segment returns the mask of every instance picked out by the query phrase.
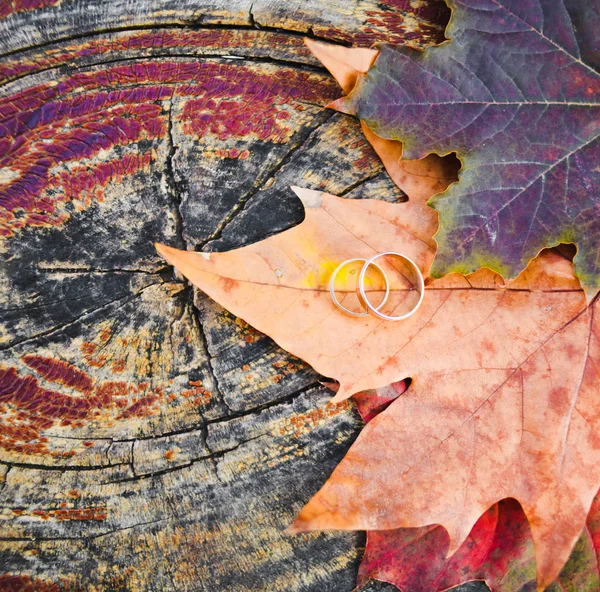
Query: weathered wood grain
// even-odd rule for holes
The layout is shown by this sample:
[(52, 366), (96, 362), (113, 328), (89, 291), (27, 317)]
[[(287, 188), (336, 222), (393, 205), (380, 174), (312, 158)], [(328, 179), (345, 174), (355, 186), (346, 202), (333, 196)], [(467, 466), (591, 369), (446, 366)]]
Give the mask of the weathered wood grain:
[(323, 189), (352, 198), (405, 199), (387, 176), (353, 119), (322, 109), (340, 91), (304, 47), (301, 34), (363, 45), (386, 39), (420, 45), (440, 38), (447, 12), (442, 1), (402, 0), (323, 2), (124, 0), (9, 0), (0, 3), (0, 340), (0, 590), (50, 591), (227, 590), (352, 591), (364, 539), (360, 533), (324, 533), (290, 537), (282, 530), (329, 475), (362, 426), (350, 402), (336, 407), (310, 368), (188, 286), (155, 254), (152, 241), (205, 250), (233, 248), (299, 223), (302, 213), (289, 184)]
[(333, 41), (343, 41), (357, 45), (370, 45), (375, 42), (411, 43), (418, 46), (442, 38), (443, 28), (440, 24), (447, 20), (449, 12), (443, 0), (349, 0), (342, 3), (337, 0), (322, 0), (318, 2), (307, 2), (303, 0), (231, 0), (226, 3), (221, 0), (148, 0), (141, 2), (134, 0), (114, 0), (110, 2), (73, 0), (5, 0), (0, 7), (0, 53), (7, 53), (67, 38), (79, 37), (98, 31), (111, 31), (169, 24), (192, 27), (224, 26), (237, 27), (259, 27), (298, 32)]

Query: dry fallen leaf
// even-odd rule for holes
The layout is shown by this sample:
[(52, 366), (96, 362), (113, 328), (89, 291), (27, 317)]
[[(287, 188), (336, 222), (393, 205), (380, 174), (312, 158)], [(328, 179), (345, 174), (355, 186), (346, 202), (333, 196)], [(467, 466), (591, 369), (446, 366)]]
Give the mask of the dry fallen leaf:
[[(307, 207), (306, 220), (297, 227), (253, 245), (226, 253), (194, 253), (158, 246), (162, 255), (203, 291), (294, 354), (306, 360), (321, 374), (338, 379), (341, 385), (336, 400), (410, 376), (413, 380), (410, 389), (364, 429), (361, 435), (328, 482), (301, 513), (294, 526), (296, 530), (337, 529), (375, 530), (440, 523), (449, 531), (452, 551), (458, 548), (482, 513), (501, 498), (514, 497), (521, 503), (530, 522), (536, 546), (540, 584), (547, 584), (555, 578), (580, 534), (599, 481), (596, 466), (600, 459), (600, 439), (596, 436), (598, 381), (594, 366), (600, 359), (597, 322), (573, 273), (571, 262), (552, 250), (537, 257), (516, 280), (506, 283), (490, 270), (481, 270), (468, 277), (453, 275), (429, 283), (423, 304), (415, 315), (398, 324), (340, 314), (331, 301), (326, 287), (332, 270), (341, 261), (393, 248), (410, 256), (426, 271), (433, 257), (432, 237), (436, 228), (435, 213), (415, 199), (403, 204), (347, 200), (306, 190), (297, 190)], [(353, 297), (353, 278), (348, 278), (344, 290)], [(395, 284), (392, 291), (407, 295), (406, 286)]]
[[(360, 588), (370, 579), (392, 583), (403, 592), (440, 592), (469, 581), (483, 580), (493, 592), (523, 592), (534, 588), (536, 576), (535, 552), (529, 524), (518, 502), (512, 498), (498, 502), (482, 515), (458, 550), (451, 556), (447, 555), (448, 535), (444, 528), (438, 525), (367, 532), (367, 543), (358, 573), (357, 583)], [(548, 587), (547, 592), (596, 592), (600, 587), (600, 494), (596, 494), (587, 518), (586, 525), (567, 562), (556, 581)], [(406, 380), (380, 389), (359, 393), (353, 397), (360, 414), (367, 423), (407, 390)]]

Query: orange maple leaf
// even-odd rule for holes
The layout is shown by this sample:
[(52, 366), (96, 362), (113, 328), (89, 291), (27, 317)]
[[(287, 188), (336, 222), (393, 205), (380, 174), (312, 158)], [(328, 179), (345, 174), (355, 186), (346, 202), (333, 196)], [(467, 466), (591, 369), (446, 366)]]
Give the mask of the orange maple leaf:
[[(248, 247), (225, 253), (192, 253), (158, 245), (159, 252), (195, 284), (214, 299), (324, 374), (340, 381), (336, 401), (366, 389), (381, 387), (408, 376), (414, 380), (408, 392), (368, 425), (326, 485), (305, 508), (293, 525), (296, 530), (333, 529), (377, 530), (437, 523), (449, 530), (452, 551), (459, 546), (484, 510), (503, 498), (514, 497), (521, 503), (533, 529), (540, 584), (546, 585), (556, 577), (581, 532), (594, 494), (600, 485), (596, 469), (600, 456), (600, 438), (596, 435), (598, 384), (595, 364), (600, 363), (599, 327), (594, 318), (595, 302), (589, 309), (570, 262), (555, 251), (545, 251), (516, 279), (507, 283), (485, 268), (468, 277), (454, 275), (428, 283), (423, 304), (416, 314), (400, 323), (345, 316), (332, 305), (327, 285), (332, 269), (347, 258), (364, 257), (393, 248), (408, 255), (426, 271), (432, 259), (435, 213), (415, 199), (405, 204), (346, 200), (306, 190), (299, 192), (308, 208), (303, 224)], [(392, 285), (392, 291), (406, 292), (406, 285)], [(351, 280), (342, 290), (352, 296)]]

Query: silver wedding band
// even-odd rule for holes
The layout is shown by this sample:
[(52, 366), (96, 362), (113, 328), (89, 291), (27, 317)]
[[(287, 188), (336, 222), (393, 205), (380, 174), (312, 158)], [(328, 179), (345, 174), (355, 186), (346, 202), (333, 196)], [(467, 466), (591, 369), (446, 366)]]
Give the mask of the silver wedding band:
[[(356, 258), (343, 261), (334, 271), (331, 277), (329, 285), (330, 293), (332, 299), (335, 305), (341, 310), (347, 314), (359, 317), (368, 316), (368, 311), (356, 312), (351, 310), (343, 306), (336, 297), (335, 290), (335, 280), (339, 272), (346, 266), (354, 262), (361, 261), (366, 263), (366, 258)], [(372, 265), (380, 272), (385, 282), (385, 294), (383, 299), (376, 309), (377, 310), (387, 302), (390, 291), (389, 284), (387, 276), (381, 267), (374, 263)]]
[[(369, 314), (378, 318), (389, 321), (398, 321), (406, 319), (415, 313), (422, 303), (424, 296), (424, 278), (419, 268), (413, 260), (406, 256), (400, 253), (390, 251), (377, 254), (368, 259), (357, 258), (345, 261), (336, 268), (331, 277), (329, 287), (332, 300), (337, 307), (344, 312), (353, 316), (365, 316)], [(382, 257), (394, 257), (400, 259), (410, 268), (413, 273), (415, 281), (415, 286), (419, 294), (418, 300), (414, 307), (404, 314), (395, 316), (384, 314), (380, 310), (387, 301), (390, 293), (390, 286), (387, 276), (384, 271), (375, 261)], [(359, 297), (359, 301), (366, 311), (362, 312), (356, 312), (348, 309), (341, 305), (335, 294), (335, 279), (340, 270), (349, 264), (357, 261), (364, 261), (364, 264), (359, 275), (357, 286)], [(383, 300), (376, 307), (371, 303), (367, 296), (365, 286), (365, 280), (367, 271), (371, 266), (375, 267), (381, 274), (384, 279), (386, 286), (386, 291)]]
[[(419, 268), (411, 258), (396, 252), (385, 252), (373, 256), (366, 261), (359, 276), (358, 285), (359, 292), (363, 302), (367, 306), (369, 313), (379, 318), (390, 321), (398, 321), (406, 319), (415, 313), (421, 305), (424, 295), (424, 278)], [(419, 293), (419, 298), (415, 306), (405, 314), (396, 316), (391, 316), (380, 312), (379, 309), (374, 307), (367, 297), (364, 285), (364, 281), (367, 268), (371, 265), (375, 265), (375, 260), (385, 256), (398, 258), (407, 263), (414, 273), (416, 281), (416, 288)]]

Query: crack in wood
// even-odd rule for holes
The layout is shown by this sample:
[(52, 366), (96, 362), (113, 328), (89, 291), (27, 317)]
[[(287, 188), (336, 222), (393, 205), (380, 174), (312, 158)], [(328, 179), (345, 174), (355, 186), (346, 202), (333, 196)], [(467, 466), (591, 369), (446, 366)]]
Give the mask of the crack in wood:
[(178, 150), (174, 140), (172, 114), (173, 103), (172, 100), (165, 103), (167, 110), (167, 132), (166, 136), (168, 144), (168, 151), (166, 157), (165, 169), (164, 176), (167, 193), (174, 203), (174, 207), (176, 218), (176, 225), (175, 232), (187, 249), (189, 248), (184, 233), (185, 223), (183, 214), (181, 210), (182, 200), (180, 192), (180, 188), (175, 175), (173, 164), (173, 160)]
[(1, 466), (2, 466), (2, 470), (4, 471), (2, 477), (2, 482), (0, 488), (0, 494), (6, 488), (8, 479), (9, 472), (11, 471), (12, 467), (13, 466), (8, 465), (0, 465)]
[(80, 536), (46, 536), (40, 537), (36, 536), (24, 537), (4, 537), (0, 536), (0, 542), (39, 542), (62, 541), (84, 541), (96, 539), (111, 535), (143, 526), (146, 526), (168, 521), (170, 519), (175, 517), (170, 516), (169, 517), (138, 523), (109, 531), (96, 534), (87, 534)]
[(90, 273), (97, 274), (124, 273), (135, 274), (160, 275), (170, 270), (170, 266), (164, 266), (154, 271), (139, 269), (119, 268), (105, 269), (89, 267), (71, 267), (49, 266), (37, 266), (36, 271), (44, 273), (80, 274)]
[(207, 238), (196, 245), (195, 250), (200, 251), (207, 247), (210, 247), (210, 243), (217, 241), (220, 239), (227, 228), (238, 216), (244, 212), (251, 201), (268, 183), (273, 181), (277, 175), (292, 159), (296, 153), (306, 148), (307, 144), (314, 140), (313, 135), (316, 131), (328, 122), (335, 114), (333, 111), (324, 115), (317, 125), (307, 128), (298, 145), (290, 149), (282, 158), (269, 172), (269, 176), (256, 185), (245, 195), (238, 202), (221, 222), (215, 231)]
[(12, 461), (0, 460), (0, 466), (4, 466), (32, 470), (50, 471), (60, 473), (86, 471), (95, 471), (115, 468), (122, 466), (128, 466), (130, 462), (124, 462), (105, 465), (63, 465), (59, 466), (55, 465), (47, 465), (36, 463), (27, 463)]
[[(369, 182), (379, 178), (384, 178), (388, 177), (387, 172), (383, 171), (379, 171), (375, 173), (357, 181), (349, 185), (344, 189), (342, 191), (338, 191), (337, 193), (339, 197), (344, 197), (356, 189)], [(402, 190), (398, 189), (398, 190), (402, 195), (404, 199), (398, 203), (402, 203), (402, 201), (408, 201), (408, 197)]]
[(0, 59), (18, 54), (46, 48), (50, 51), (53, 46), (73, 41), (83, 40), (91, 37), (115, 33), (169, 29), (174, 29), (194, 31), (213, 30), (235, 31), (254, 30), (258, 28), (262, 31), (283, 35), (287, 37), (302, 39), (306, 37), (326, 43), (334, 43), (345, 46), (350, 47), (351, 43), (346, 40), (320, 36), (315, 34), (312, 27), (308, 27), (306, 31), (294, 31), (282, 28), (257, 23), (245, 25), (241, 24), (232, 25), (201, 22), (197, 20), (187, 24), (175, 23), (161, 23), (159, 27), (153, 23), (146, 25), (101, 28), (95, 29), (79, 34), (67, 35), (41, 43), (21, 47), (0, 54)]
[[(87, 62), (78, 67), (76, 62), (73, 70), (103, 66), (109, 66), (114, 64), (125, 63), (137, 60), (156, 61), (175, 58), (192, 59), (201, 59), (205, 61), (212, 61), (238, 59), (247, 62), (288, 67), (312, 73), (324, 74), (328, 72), (325, 68), (298, 60), (247, 55), (224, 54), (185, 52), (166, 52), (147, 55), (142, 53), (138, 56), (133, 56), (122, 58), (115, 58), (106, 60), (100, 59), (96, 61)], [(0, 80), (0, 88), (8, 86), (17, 81), (48, 72), (65, 69), (65, 63), (45, 68), (41, 68), (22, 74), (9, 77), (4, 81)]]
[[(208, 441), (210, 425), (225, 425), (241, 418), (259, 415), (263, 412), (284, 405), (288, 405), (303, 395), (320, 388), (324, 388), (318, 381), (279, 399), (243, 411), (233, 412), (225, 417), (203, 420), (203, 425), (196, 425), (164, 433), (125, 439), (111, 438), (110, 443), (102, 455), (107, 459), (107, 464), (95, 465), (46, 465), (39, 463), (26, 463), (0, 460), (0, 465), (8, 468), (15, 467), (24, 469), (63, 472), (102, 470), (125, 466), (130, 466), (135, 477), (144, 477), (170, 472), (188, 467), (198, 461), (211, 459), (217, 455), (237, 449), (240, 445), (266, 435), (264, 434), (241, 441), (233, 447), (222, 451), (212, 452)], [(184, 434), (190, 434), (199, 431), (203, 436), (203, 443), (210, 453), (209, 455), (202, 455), (176, 467), (171, 467), (148, 473), (139, 473), (135, 470), (134, 461), (134, 447), (136, 442), (160, 440)], [(115, 444), (130, 443), (129, 459), (122, 462), (110, 463), (110, 450)], [(134, 478), (124, 478), (110, 483), (135, 480)]]
[(0, 352), (7, 351), (21, 345), (59, 332), (94, 314), (117, 303), (122, 301), (122, 303), (116, 310), (123, 307), (140, 296), (146, 290), (154, 286), (160, 285), (163, 282), (155, 282), (144, 287), (132, 295), (129, 295), (112, 300), (98, 307), (89, 310), (83, 313), (66, 323), (61, 324), (18, 341), (0, 347)]
[(205, 444), (210, 454), (197, 456), (179, 465), (165, 468), (143, 473), (139, 473), (134, 470), (134, 475), (131, 477), (126, 477), (105, 482), (102, 484), (113, 484), (138, 481), (179, 471), (189, 468), (195, 464), (209, 459), (215, 472), (215, 476), (220, 483), (221, 481), (218, 472), (218, 466), (215, 461), (224, 457), (229, 453), (235, 451), (245, 444), (265, 436), (265, 433), (240, 441), (236, 445), (229, 448), (213, 452), (211, 452), (207, 442)]
[(207, 336), (202, 323), (199, 317), (199, 312), (193, 301), (193, 291), (197, 288), (192, 288), (192, 294), (190, 306), (191, 316), (193, 321), (196, 326), (208, 363), (207, 367), (211, 378), (213, 391), (214, 392), (230, 414), (232, 411), (223, 394), (223, 392), (217, 372), (214, 365), (214, 356), (211, 354)]

